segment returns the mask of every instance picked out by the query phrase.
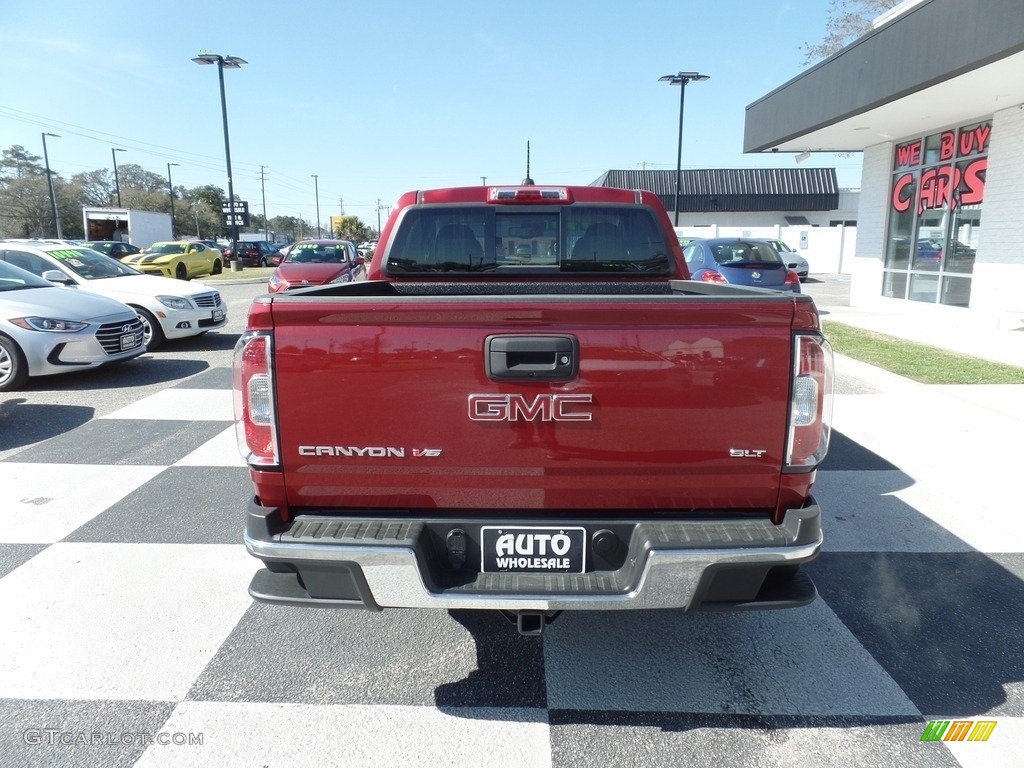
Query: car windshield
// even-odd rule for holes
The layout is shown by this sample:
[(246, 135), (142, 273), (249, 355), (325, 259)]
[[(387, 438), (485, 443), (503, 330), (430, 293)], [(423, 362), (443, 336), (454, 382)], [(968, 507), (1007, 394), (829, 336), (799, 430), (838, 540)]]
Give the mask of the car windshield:
[(17, 267), (0, 259), (0, 292), (4, 292), (34, 288), (53, 287), (53, 284), (23, 269)]
[(143, 250), (148, 254), (179, 254), (185, 252), (185, 243), (156, 243)]
[(384, 266), (386, 273), (423, 274), (442, 272), (480, 273), (485, 272), (624, 272), (641, 271), (668, 275), (672, 268), (670, 250), (653, 215), (647, 210), (633, 207), (573, 205), (538, 208), (475, 206), (410, 208), (403, 216)]
[(764, 243), (738, 241), (711, 245), (711, 249), (717, 264), (761, 264), (782, 263), (781, 257), (774, 249)]
[(88, 248), (79, 248), (75, 247), (46, 251), (47, 255), (56, 260), (63, 266), (80, 276), (89, 280), (142, 274), (136, 270), (110, 257)]
[(316, 263), (320, 262), (339, 263), (345, 261), (345, 245), (338, 244), (300, 243), (293, 248), (286, 259), (287, 263)]

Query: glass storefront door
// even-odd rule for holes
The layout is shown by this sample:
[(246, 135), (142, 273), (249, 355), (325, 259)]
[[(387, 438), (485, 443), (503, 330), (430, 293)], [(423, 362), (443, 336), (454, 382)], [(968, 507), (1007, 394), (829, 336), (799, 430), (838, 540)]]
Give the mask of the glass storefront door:
[(901, 143), (895, 148), (882, 294), (887, 297), (964, 307), (969, 307), (974, 260), (981, 229), (981, 219), (991, 122), (985, 121)]

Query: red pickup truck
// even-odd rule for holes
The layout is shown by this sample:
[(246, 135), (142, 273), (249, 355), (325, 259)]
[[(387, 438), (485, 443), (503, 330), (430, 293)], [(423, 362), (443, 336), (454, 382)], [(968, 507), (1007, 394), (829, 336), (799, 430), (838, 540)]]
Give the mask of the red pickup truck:
[(821, 548), (820, 511), (810, 491), (828, 446), (833, 360), (810, 296), (691, 281), (670, 221), (656, 195), (640, 190), (522, 185), (407, 192), (391, 212), (364, 282), (301, 289), (255, 299), (233, 361), (237, 437), (252, 478), (245, 537), (247, 551), (264, 562), (248, 589), (254, 598), (271, 603), (329, 607), (426, 607), (500, 610), (515, 619), (522, 634), (539, 634), (559, 611), (632, 609), (735, 610), (799, 606), (814, 600), (817, 590), (801, 569)]

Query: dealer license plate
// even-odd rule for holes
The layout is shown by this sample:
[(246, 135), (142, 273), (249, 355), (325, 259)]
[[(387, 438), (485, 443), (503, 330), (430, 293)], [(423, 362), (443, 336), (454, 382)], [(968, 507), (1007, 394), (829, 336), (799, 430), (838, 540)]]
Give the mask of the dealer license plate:
[(481, 571), (486, 572), (513, 573), (581, 573), (585, 571), (586, 549), (586, 530), (579, 527), (482, 526), (481, 531)]
[(120, 337), (120, 346), (122, 351), (133, 349), (141, 343), (141, 336), (133, 333), (131, 334), (125, 334)]
[(224, 319), (225, 315), (225, 311), (222, 309), (217, 309), (212, 311), (212, 319), (214, 322), (218, 322)]

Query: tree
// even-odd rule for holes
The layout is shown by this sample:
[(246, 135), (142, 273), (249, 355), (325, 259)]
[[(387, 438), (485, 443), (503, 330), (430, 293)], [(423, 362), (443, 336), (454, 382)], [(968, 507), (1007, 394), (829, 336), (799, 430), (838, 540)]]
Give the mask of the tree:
[(9, 149), (3, 150), (0, 162), (0, 180), (7, 178), (20, 178), (32, 175), (45, 175), (45, 168), (42, 157), (30, 154), (22, 145), (14, 145)]
[(26, 238), (55, 237), (56, 233), (51, 212), (48, 189), (44, 175), (25, 175), (4, 181), (0, 195), (0, 236)]
[[(3, 151), (0, 160), (0, 237), (55, 237), (56, 233), (49, 203), (49, 191), (47, 183), (45, 166), (41, 162), (43, 158), (30, 154), (22, 145), (14, 145), (9, 149)], [(55, 193), (60, 186), (59, 177), (53, 173)]]
[(902, 0), (831, 0), (826, 25), (826, 37), (817, 44), (805, 44), (802, 48), (805, 54), (804, 64), (812, 64), (837, 52), (851, 42), (870, 30), (872, 21), (882, 13), (898, 4)]
[[(224, 191), (216, 185), (206, 185), (183, 191), (177, 198), (180, 202), (176, 206), (176, 219), (183, 223), (175, 230), (181, 232), (197, 232), (196, 236), (206, 239), (215, 239), (226, 234), (225, 229), (222, 225), (221, 201), (226, 197)], [(185, 215), (190, 220), (185, 220)]]
[(369, 239), (371, 232), (370, 228), (364, 224), (355, 216), (341, 216), (340, 221), (336, 219), (336, 225), (332, 234), (335, 238), (348, 240), (359, 243), (363, 242)]
[(302, 237), (309, 228), (308, 224), (293, 216), (276, 216), (269, 219), (269, 229), (273, 232), (291, 237), (296, 240)]
[(83, 205), (93, 207), (109, 207), (112, 199), (116, 201), (115, 196), (115, 188), (112, 171), (108, 169), (101, 169), (77, 174), (71, 177), (70, 184), (75, 187), (79, 199)]

